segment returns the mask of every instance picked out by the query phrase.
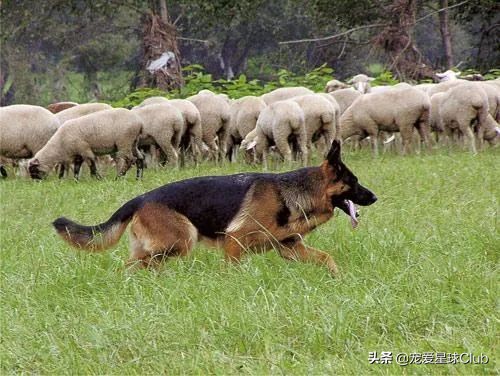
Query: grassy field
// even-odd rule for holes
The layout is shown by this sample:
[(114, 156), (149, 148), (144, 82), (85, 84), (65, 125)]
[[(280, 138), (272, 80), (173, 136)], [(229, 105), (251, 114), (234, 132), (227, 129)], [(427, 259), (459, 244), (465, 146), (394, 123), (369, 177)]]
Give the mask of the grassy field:
[[(287, 262), (274, 253), (248, 256), (239, 267), (225, 264), (222, 252), (198, 246), (189, 258), (169, 260), (158, 272), (127, 273), (123, 268), (128, 255), (128, 241), (126, 236), (108, 253), (92, 254), (75, 251), (57, 238), (49, 223), (61, 214), (85, 224), (95, 224), (108, 218), (126, 200), (165, 183), (189, 177), (252, 170), (246, 165), (227, 165), (220, 169), (210, 164), (179, 170), (146, 170), (144, 180), (136, 183), (132, 174), (117, 182), (112, 172), (102, 181), (92, 181), (87, 175), (80, 181), (50, 179), (39, 183), (15, 177), (0, 182), (1, 302), (1, 373), (70, 374), (386, 374), (498, 374), (499, 345), (498, 316), (500, 232), (499, 219), (500, 183), (499, 166), (500, 148), (472, 156), (464, 152), (440, 151), (430, 155), (400, 156), (389, 154), (373, 160), (368, 153), (348, 154), (344, 158), (361, 182), (375, 192), (380, 200), (371, 207), (362, 208), (359, 228), (352, 230), (348, 216), (338, 213), (334, 219), (316, 230), (305, 241), (312, 246), (328, 251), (338, 264), (342, 277), (333, 280), (325, 269), (309, 264)], [(487, 354), (489, 364), (423, 365), (396, 366), (395, 354), (426, 352)], [(369, 364), (369, 352), (392, 351), (394, 364)]]

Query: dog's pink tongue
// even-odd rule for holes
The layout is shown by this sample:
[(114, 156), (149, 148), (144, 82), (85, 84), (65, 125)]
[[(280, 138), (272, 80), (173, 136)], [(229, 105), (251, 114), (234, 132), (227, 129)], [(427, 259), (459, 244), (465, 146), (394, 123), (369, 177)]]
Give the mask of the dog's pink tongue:
[(358, 221), (356, 217), (356, 208), (354, 204), (351, 200), (347, 200), (346, 199), (349, 210), (349, 214), (351, 219), (351, 223), (353, 228), (356, 228), (359, 222)]

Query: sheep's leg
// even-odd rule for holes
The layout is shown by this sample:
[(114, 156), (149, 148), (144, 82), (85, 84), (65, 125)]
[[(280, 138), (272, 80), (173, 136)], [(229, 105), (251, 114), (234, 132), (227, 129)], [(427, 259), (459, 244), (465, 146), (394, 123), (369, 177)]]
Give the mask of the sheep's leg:
[[(369, 134), (372, 151), (374, 157), (378, 157), (379, 153), (378, 148), (378, 134)], [(358, 138), (358, 148), (359, 146), (359, 142), (361, 139), (362, 138)]]
[(163, 139), (158, 142), (158, 145), (163, 153), (165, 154), (167, 159), (167, 163), (171, 165), (176, 165), (178, 161), (178, 154), (172, 144), (168, 140), (164, 139)]
[(458, 127), (464, 138), (464, 141), (470, 145), (468, 145), (473, 155), (477, 153), (475, 142), (475, 138), (474, 133), (472, 127), (472, 120), (468, 114), (458, 114), (456, 120)]
[(202, 156), (203, 145), (202, 136), (202, 131), (200, 122), (198, 122), (192, 126), (189, 131), (190, 133), (190, 144), (192, 148), (194, 157), (195, 163), (198, 163)]
[(211, 156), (217, 160), (218, 151), (219, 149), (216, 142), (215, 141), (215, 135), (204, 135), (203, 140), (204, 143), (208, 146)]
[(58, 178), (61, 179), (64, 177), (67, 164), (65, 163), (67, 162), (64, 162), (59, 165), (59, 171)]
[(480, 124), (477, 129), (478, 151), (482, 151), (484, 147), (484, 136), (485, 132), (484, 127), (480, 126), (482, 125)]
[(2, 178), (6, 178), (8, 175), (6, 170), (4, 166), (5, 165), (0, 164), (0, 176), (1, 174)]
[(138, 147), (137, 141), (132, 149), (133, 158), (134, 157), (135, 158), (136, 168), (136, 179), (140, 179), (143, 177), (144, 165), (144, 158), (145, 160), (144, 154), (140, 151)]
[(80, 174), (80, 170), (84, 160), (81, 156), (77, 155), (79, 156), (75, 156), (73, 160), (74, 170), (74, 179), (77, 180), (79, 179)]
[(467, 138), (469, 145), (470, 150), (472, 154), (477, 154), (477, 151), (475, 143), (475, 139), (474, 134), (472, 128), (468, 127), (467, 126), (463, 132), (465, 138)]
[(99, 180), (103, 179), (102, 178), (102, 177), (98, 172), (96, 162), (94, 159), (87, 159), (88, 165), (89, 163), (90, 172), (91, 176), (96, 179)]
[(420, 138), (421, 141), (429, 151), (432, 147), (431, 146), (429, 134), (430, 134), (430, 130), (424, 125), (421, 122), (418, 128), (417, 128)]
[(413, 131), (413, 127), (408, 127), (402, 126), (404, 127), (400, 127), (400, 132), (402, 140), (403, 146), (403, 155), (410, 153), (411, 153), (412, 149), (411, 145), (412, 143)]
[(297, 141), (299, 149), (301, 161), (303, 166), (306, 166), (308, 162), (308, 154), (309, 156), (307, 142), (308, 144), (308, 138), (306, 133), (305, 130), (298, 133), (297, 137)]
[(80, 154), (83, 159), (86, 160), (89, 165), (91, 174), (91, 176), (99, 180), (100, 179), (102, 178), (98, 172), (97, 169), (96, 162), (96, 158), (94, 154), (90, 148), (86, 150)]
[(227, 150), (226, 146), (227, 130), (227, 125), (226, 125), (221, 128), (220, 129), (217, 134), (220, 146), (219, 149), (219, 156), (221, 161), (223, 161), (226, 156), (226, 152)]
[(320, 150), (322, 154), (327, 152), (336, 136), (336, 129), (331, 127), (328, 127), (323, 134), (323, 138), (324, 138), (326, 144), (324, 149)]
[(286, 162), (291, 162), (292, 160), (292, 151), (288, 142), (288, 138), (289, 134), (280, 134), (278, 131), (274, 136), (274, 140), (277, 148), (281, 155), (285, 161)]

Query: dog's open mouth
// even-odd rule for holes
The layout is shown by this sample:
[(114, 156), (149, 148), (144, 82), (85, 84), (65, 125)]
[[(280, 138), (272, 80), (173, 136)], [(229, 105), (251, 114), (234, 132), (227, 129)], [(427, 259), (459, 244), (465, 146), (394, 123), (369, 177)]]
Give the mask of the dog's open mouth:
[(357, 218), (359, 215), (356, 206), (351, 200), (346, 199), (342, 201), (342, 203), (337, 206), (349, 216), (351, 220), (351, 224), (353, 228), (356, 228), (359, 222)]

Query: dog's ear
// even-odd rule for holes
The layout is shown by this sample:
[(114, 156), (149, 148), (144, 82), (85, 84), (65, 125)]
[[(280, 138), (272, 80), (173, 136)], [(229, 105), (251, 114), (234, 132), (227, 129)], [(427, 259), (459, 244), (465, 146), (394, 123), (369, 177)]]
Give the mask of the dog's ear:
[(327, 160), (329, 165), (333, 166), (336, 165), (341, 162), (341, 145), (339, 141), (335, 139), (332, 143), (331, 147), (326, 157), (326, 161)]

